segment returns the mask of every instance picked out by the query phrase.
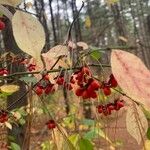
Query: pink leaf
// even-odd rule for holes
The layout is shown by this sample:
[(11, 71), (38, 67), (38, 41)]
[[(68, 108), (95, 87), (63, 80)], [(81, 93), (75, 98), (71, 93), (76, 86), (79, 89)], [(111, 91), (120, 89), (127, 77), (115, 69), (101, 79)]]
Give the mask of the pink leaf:
[(112, 72), (116, 79), (119, 85), (126, 94), (135, 100), (141, 103), (150, 108), (150, 72), (146, 67), (142, 61), (136, 56), (128, 52), (127, 52), (120, 50), (113, 50), (111, 56), (111, 62)]

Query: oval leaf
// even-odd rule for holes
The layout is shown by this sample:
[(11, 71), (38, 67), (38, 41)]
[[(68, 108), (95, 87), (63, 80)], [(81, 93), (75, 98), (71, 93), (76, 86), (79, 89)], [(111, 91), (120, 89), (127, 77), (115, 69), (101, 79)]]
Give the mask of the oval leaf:
[(50, 58), (58, 58), (60, 56), (65, 56), (63, 55), (67, 56), (69, 54), (68, 47), (63, 45), (59, 45), (55, 46), (49, 50), (46, 54), (50, 56)]
[(134, 138), (135, 138), (138, 143), (139, 145), (143, 136), (144, 137), (146, 134), (148, 127), (148, 122), (144, 114), (140, 108), (135, 104), (133, 105), (127, 109), (126, 120), (126, 125), (128, 133)]
[(0, 87), (0, 89), (2, 92), (9, 93), (13, 93), (19, 90), (19, 86), (15, 85), (4, 85)]
[(119, 50), (113, 50), (111, 56), (111, 65), (113, 74), (118, 82), (119, 86), (122, 88), (125, 93), (135, 100), (141, 103), (150, 108), (150, 79), (150, 72), (143, 63), (138, 57), (128, 52), (126, 52)]
[(37, 60), (41, 60), (40, 57), (41, 51), (45, 44), (45, 35), (44, 30), (42, 26), (38, 20), (34, 17), (31, 15), (24, 12), (18, 11), (14, 14), (12, 21), (13, 31), (13, 32), (16, 42), (20, 49), (26, 53), (30, 55)]
[(0, 0), (0, 4), (8, 5), (12, 6), (16, 6), (20, 4), (22, 1), (23, 0)]

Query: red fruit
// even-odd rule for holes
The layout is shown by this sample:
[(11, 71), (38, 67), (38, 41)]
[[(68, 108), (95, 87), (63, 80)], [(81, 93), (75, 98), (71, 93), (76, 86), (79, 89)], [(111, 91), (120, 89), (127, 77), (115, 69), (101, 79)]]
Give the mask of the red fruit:
[(101, 105), (97, 106), (97, 109), (98, 113), (102, 113), (103, 111), (103, 107), (104, 106)]
[(29, 65), (27, 68), (30, 72), (31, 71), (35, 70), (36, 65), (30, 64)]
[(75, 93), (77, 96), (82, 96), (82, 95), (84, 91), (82, 88), (78, 88)]
[(45, 81), (49, 81), (49, 75), (47, 74), (43, 76), (43, 78)]
[(56, 124), (54, 120), (49, 120), (46, 124), (49, 130), (50, 129), (54, 129), (56, 126)]
[(39, 96), (41, 96), (43, 94), (43, 90), (41, 86), (37, 86), (35, 90), (36, 94)]
[(107, 105), (107, 108), (110, 110), (114, 110), (115, 108), (114, 104), (111, 103)]
[(110, 87), (114, 87), (114, 88), (118, 86), (118, 84), (114, 76), (113, 75), (112, 73), (110, 76), (109, 82), (108, 80), (108, 85), (109, 83)]
[(91, 75), (91, 73), (89, 69), (90, 68), (84, 67), (83, 67), (81, 71), (83, 75), (86, 74), (87, 75)]
[(90, 92), (90, 97), (94, 99), (97, 98), (97, 95), (95, 91), (94, 90), (91, 94)]
[(4, 112), (1, 112), (0, 117), (0, 123), (4, 123), (4, 122), (8, 121), (8, 113)]
[(56, 83), (59, 85), (63, 85), (64, 83), (64, 77), (59, 77), (56, 79)]
[(124, 107), (124, 102), (125, 101), (121, 100), (122, 101), (119, 100), (115, 101), (115, 108), (116, 112), (118, 110), (120, 110), (120, 108)]
[(75, 81), (73, 75), (70, 80), (70, 83), (75, 84)]
[(104, 86), (103, 91), (105, 95), (106, 96), (107, 96), (111, 94), (111, 91), (109, 87), (105, 87)]
[(8, 75), (8, 70), (3, 68), (1, 68), (0, 71), (0, 76), (7, 75)]
[(86, 99), (90, 98), (89, 94), (87, 90), (84, 90), (82, 94), (82, 98), (85, 99)]
[(52, 84), (50, 84), (46, 86), (45, 90), (45, 94), (49, 94), (53, 92), (54, 92), (54, 87), (53, 86), (55, 85)]
[(100, 83), (98, 81), (94, 80), (93, 80), (90, 85), (93, 90), (98, 90), (100, 87)]
[(0, 20), (0, 30), (6, 29), (5, 28), (5, 23), (4, 22)]

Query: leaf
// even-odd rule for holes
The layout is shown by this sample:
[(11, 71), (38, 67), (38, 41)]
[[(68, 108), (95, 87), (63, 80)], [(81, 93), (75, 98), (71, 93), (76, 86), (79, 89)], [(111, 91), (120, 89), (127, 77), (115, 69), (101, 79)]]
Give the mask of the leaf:
[(17, 144), (13, 142), (11, 142), (11, 146), (10, 144), (11, 150), (21, 150), (21, 147)]
[(97, 50), (95, 50), (91, 52), (90, 55), (92, 57), (97, 60), (101, 58), (101, 52)]
[(150, 72), (143, 63), (138, 57), (128, 52), (125, 52), (121, 50), (113, 50), (111, 56), (111, 62), (112, 72), (116, 79), (119, 85), (125, 93), (131, 97), (133, 99), (143, 104), (149, 108), (150, 108), (150, 99), (149, 101), (150, 93)]
[(85, 26), (86, 28), (90, 28), (92, 24), (91, 21), (90, 17), (88, 15), (85, 20)]
[(11, 130), (12, 130), (12, 126), (9, 122), (5, 122), (5, 126)]
[(84, 119), (83, 118), (82, 123), (89, 126), (94, 126), (95, 125), (95, 121), (91, 119)]
[(0, 12), (4, 14), (6, 16), (8, 16), (6, 17), (10, 19), (8, 20), (12, 20), (13, 14), (5, 7), (0, 4)]
[(122, 36), (119, 36), (119, 39), (124, 42), (127, 43), (128, 41), (128, 39)]
[(28, 2), (25, 4), (28, 9), (31, 8), (33, 8), (33, 6), (32, 2)]
[(35, 77), (31, 76), (25, 76), (27, 77), (22, 77), (18, 79), (27, 83), (36, 83), (37, 81), (37, 79)]
[(17, 44), (21, 50), (30, 55), (38, 61), (42, 60), (41, 59), (40, 57), (41, 51), (45, 44), (45, 35), (44, 30), (42, 26), (38, 20), (34, 17), (31, 15), (24, 12), (18, 11), (16, 11), (16, 12), (14, 15), (12, 20), (13, 34)]
[(147, 131), (147, 137), (150, 141), (150, 126)]
[(111, 6), (109, 5), (114, 5), (116, 3), (120, 1), (118, 0), (105, 0), (108, 5)]
[(93, 150), (94, 148), (93, 149), (93, 144), (87, 139), (82, 138), (78, 141), (80, 150)]
[(140, 108), (140, 107), (135, 104), (131, 105), (127, 110), (126, 119), (126, 125), (128, 133), (135, 139), (136, 139), (136, 140), (139, 145), (142, 139), (146, 134), (148, 127), (148, 122), (144, 114)]
[(86, 44), (88, 43), (82, 42), (77, 42), (77, 46), (83, 48), (81, 49), (86, 50), (90, 47)]
[(70, 136), (69, 139), (72, 144), (76, 147), (77, 146), (77, 142), (78, 142), (80, 136), (78, 135), (80, 134), (74, 134)]
[(92, 131), (89, 131), (84, 134), (84, 138), (89, 139), (87, 140), (91, 140), (97, 137), (98, 135), (95, 130), (90, 130)]
[(8, 5), (12, 6), (16, 6), (20, 4), (22, 1), (23, 0), (0, 0), (0, 4)]
[(19, 90), (19, 86), (15, 85), (2, 85), (4, 86), (0, 86), (0, 90), (3, 92), (8, 93), (13, 93)]
[(63, 55), (67, 56), (69, 53), (67, 46), (62, 45), (58, 45), (54, 47), (49, 50), (46, 54), (50, 56), (50, 58), (58, 58), (60, 56), (65, 56)]
[(144, 150), (150, 150), (150, 140), (146, 140), (144, 146), (145, 144), (145, 148), (142, 149)]

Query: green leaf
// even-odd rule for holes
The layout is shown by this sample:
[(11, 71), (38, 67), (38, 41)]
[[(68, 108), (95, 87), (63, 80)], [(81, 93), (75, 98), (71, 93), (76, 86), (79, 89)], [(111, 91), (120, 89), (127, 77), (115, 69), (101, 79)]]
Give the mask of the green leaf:
[(147, 131), (147, 137), (150, 141), (150, 126)]
[(74, 134), (70, 136), (69, 138), (70, 142), (74, 145), (72, 146), (76, 146), (79, 139), (79, 134)]
[(11, 149), (12, 150), (21, 150), (20, 146), (17, 144), (13, 142), (11, 142), (11, 147), (10, 145)]
[(21, 77), (19, 80), (23, 81), (27, 83), (36, 83), (37, 81), (37, 79), (33, 76), (24, 76), (26, 77)]
[(79, 145), (79, 149), (82, 150), (93, 150), (93, 144), (87, 139), (82, 138), (78, 141)]
[(84, 125), (93, 126), (95, 125), (95, 121), (91, 119), (83, 119), (82, 122)]
[(99, 50), (95, 50), (91, 52), (90, 55), (92, 58), (97, 60), (101, 58), (101, 52)]
[(94, 129), (84, 134), (84, 138), (89, 139), (87, 140), (91, 140), (97, 137), (98, 135)]

